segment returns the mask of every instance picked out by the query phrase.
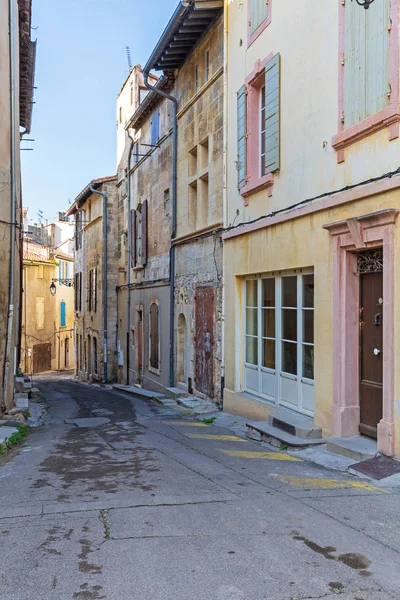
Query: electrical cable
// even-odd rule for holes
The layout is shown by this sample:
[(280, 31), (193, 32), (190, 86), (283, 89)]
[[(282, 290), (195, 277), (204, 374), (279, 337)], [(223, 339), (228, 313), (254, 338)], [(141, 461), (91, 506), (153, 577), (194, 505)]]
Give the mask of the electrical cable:
[(363, 181), (345, 186), (339, 189), (328, 192), (325, 192), (311, 198), (308, 198), (283, 208), (268, 213), (249, 221), (226, 227), (222, 227), (197, 237), (194, 236), (189, 239), (176, 242), (174, 242), (174, 245), (182, 245), (189, 242), (202, 240), (213, 236), (222, 234), (239, 228), (245, 226), (253, 224), (267, 218), (271, 218), (275, 216), (292, 210), (299, 207), (330, 196), (357, 188), (368, 184), (377, 182), (385, 179), (389, 179), (397, 175), (400, 175), (400, 166), (396, 170), (385, 173), (379, 176), (373, 177)]

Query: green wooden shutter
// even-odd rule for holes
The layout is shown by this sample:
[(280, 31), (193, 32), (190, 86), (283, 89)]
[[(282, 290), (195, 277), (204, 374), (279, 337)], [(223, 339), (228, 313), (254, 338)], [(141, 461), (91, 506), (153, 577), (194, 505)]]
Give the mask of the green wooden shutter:
[(265, 67), (265, 174), (273, 172), (280, 168), (280, 54), (276, 53), (267, 63)]
[(252, 34), (268, 16), (268, 6), (266, 0), (250, 0), (250, 30)]
[(237, 121), (238, 143), (237, 167), (238, 173), (238, 188), (240, 189), (246, 184), (247, 158), (247, 89), (245, 84), (239, 90), (237, 94)]
[(389, 18), (390, 0), (380, 0), (372, 5), (368, 10), (359, 10), (357, 3), (346, 0), (345, 9), (344, 79), (344, 127), (347, 128), (367, 118), (387, 106), (389, 102)]

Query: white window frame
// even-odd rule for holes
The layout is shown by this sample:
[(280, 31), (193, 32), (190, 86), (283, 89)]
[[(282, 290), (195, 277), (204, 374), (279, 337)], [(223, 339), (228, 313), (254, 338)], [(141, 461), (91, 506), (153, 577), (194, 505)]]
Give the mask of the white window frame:
[[(303, 341), (303, 310), (315, 311), (315, 295), (314, 299), (314, 308), (303, 308), (303, 275), (314, 275), (313, 268), (304, 268), (293, 271), (282, 272), (278, 275), (266, 274), (244, 278), (242, 290), (243, 304), (242, 322), (243, 340), (243, 353), (242, 357), (243, 371), (243, 382), (242, 389), (247, 393), (313, 417), (314, 411), (305, 406), (303, 401), (307, 394), (311, 393), (310, 387), (314, 388), (315, 379), (310, 379), (303, 376), (303, 346), (315, 346), (315, 336), (313, 344)], [(296, 275), (297, 281), (297, 375), (282, 371), (282, 314), (282, 279)], [(262, 344), (264, 338), (262, 334), (262, 283), (263, 279), (275, 279), (275, 369), (262, 366)], [(258, 342), (257, 349), (257, 366), (246, 362), (246, 310), (247, 306), (246, 289), (246, 281), (257, 280), (257, 338)], [(296, 404), (287, 402), (282, 398), (283, 392), (282, 387), (288, 382), (292, 387), (296, 386)], [(275, 395), (263, 393), (263, 374), (275, 377)], [(248, 382), (251, 376), (252, 381), (257, 381), (257, 385), (252, 387)]]

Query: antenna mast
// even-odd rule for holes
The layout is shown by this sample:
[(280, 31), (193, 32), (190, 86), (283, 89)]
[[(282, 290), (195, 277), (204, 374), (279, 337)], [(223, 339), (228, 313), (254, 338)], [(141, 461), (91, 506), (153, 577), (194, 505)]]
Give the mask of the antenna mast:
[(131, 58), (130, 47), (128, 46), (125, 47), (127, 56), (128, 63), (129, 69), (130, 72), (132, 69), (132, 65)]

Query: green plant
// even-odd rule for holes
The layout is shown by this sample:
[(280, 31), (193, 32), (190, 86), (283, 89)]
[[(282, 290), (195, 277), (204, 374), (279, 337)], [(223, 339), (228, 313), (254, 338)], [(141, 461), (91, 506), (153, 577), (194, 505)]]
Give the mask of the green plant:
[(215, 423), (213, 422), (217, 419), (216, 418), (214, 415), (213, 417), (205, 418), (203, 419), (203, 423), (206, 424), (210, 424)]
[(28, 432), (28, 426), (22, 424), (18, 426), (17, 431), (8, 438), (7, 437), (5, 441), (7, 449), (8, 448), (10, 448), (23, 442), (24, 438), (27, 436)]
[(281, 443), (280, 446), (280, 450), (287, 450), (288, 446), (284, 443)]

